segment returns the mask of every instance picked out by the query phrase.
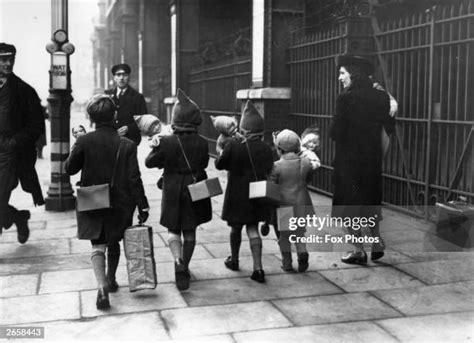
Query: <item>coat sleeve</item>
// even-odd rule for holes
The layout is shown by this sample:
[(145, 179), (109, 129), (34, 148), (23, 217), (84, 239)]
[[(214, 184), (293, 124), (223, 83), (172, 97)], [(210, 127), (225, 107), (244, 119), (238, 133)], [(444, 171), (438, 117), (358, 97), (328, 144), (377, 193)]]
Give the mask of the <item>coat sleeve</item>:
[(279, 183), (279, 171), (278, 167), (276, 163), (274, 163), (272, 169), (272, 170), (269, 176), (269, 180), (277, 184)]
[(34, 144), (39, 137), (45, 132), (45, 127), (43, 111), (39, 98), (35, 90), (29, 86), (19, 88), (28, 95), (23, 98), (27, 101), (23, 108), (26, 111), (25, 116), (25, 122), (26, 124), (20, 131), (13, 135), (13, 140), (14, 140), (16, 149), (22, 149), (28, 145)]
[(130, 149), (127, 155), (128, 177), (128, 181), (130, 186), (132, 196), (136, 204), (139, 209), (144, 209), (149, 207), (148, 201), (146, 197), (142, 181), (137, 158), (137, 148), (135, 144), (132, 144)]
[(229, 170), (231, 165), (231, 156), (232, 142), (229, 142), (229, 143), (225, 145), (224, 149), (221, 154), (215, 160), (215, 167), (219, 170)]
[(165, 160), (164, 152), (162, 146), (162, 141), (161, 144), (157, 147), (153, 148), (153, 149), (146, 158), (145, 161), (145, 166), (148, 168), (164, 168), (164, 164)]
[(77, 138), (77, 142), (73, 145), (72, 150), (70, 154), (65, 162), (65, 170), (68, 175), (73, 175), (79, 172), (82, 168), (84, 164), (84, 157), (83, 142), (84, 138), (82, 136)]
[(346, 102), (346, 97), (344, 93), (338, 96), (336, 103), (336, 108), (335, 113), (332, 118), (330, 129), (330, 136), (333, 140), (337, 142), (342, 140), (345, 135), (345, 124), (344, 120), (345, 112), (348, 110)]

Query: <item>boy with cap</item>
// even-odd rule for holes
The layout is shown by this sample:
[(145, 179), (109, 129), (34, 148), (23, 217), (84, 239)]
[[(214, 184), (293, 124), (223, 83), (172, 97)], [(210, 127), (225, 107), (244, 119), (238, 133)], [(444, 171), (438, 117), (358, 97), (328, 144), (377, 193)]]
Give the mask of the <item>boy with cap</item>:
[(251, 279), (261, 283), (265, 282), (265, 276), (262, 267), (262, 241), (258, 231), (258, 222), (266, 220), (268, 209), (257, 199), (249, 199), (249, 183), (257, 181), (266, 180), (271, 171), (273, 163), (272, 153), (270, 147), (262, 141), (264, 130), (264, 120), (252, 103), (248, 100), (243, 111), (240, 123), (240, 130), (244, 137), (243, 141), (233, 139), (226, 144), (222, 153), (215, 161), (216, 168), (220, 170), (228, 170), (228, 184), (226, 189), (222, 214), (222, 219), (226, 221), (231, 228), (230, 238), (231, 254), (224, 262), (226, 267), (232, 270), (239, 270), (239, 253), (241, 242), (241, 234), (244, 224), (246, 227), (253, 259), (253, 272)]
[(141, 140), (141, 136), (140, 131), (134, 119), (134, 115), (140, 115), (148, 113), (146, 104), (143, 95), (129, 85), (131, 69), (128, 64), (117, 64), (112, 67), (111, 71), (113, 75), (115, 86), (113, 89), (106, 90), (105, 93), (112, 96), (117, 108), (117, 117), (115, 122), (115, 126), (119, 135), (130, 139), (138, 145)]
[(34, 205), (44, 205), (44, 200), (35, 167), (37, 157), (35, 143), (41, 134), (45, 132), (44, 116), (39, 97), (34, 89), (14, 74), (13, 69), (17, 49), (12, 45), (0, 42), (0, 234), (3, 228), (8, 229), (14, 222), (17, 227), (18, 241), (22, 244), (26, 242), (29, 236), (28, 220), (30, 216), (30, 212), (26, 210), (18, 210), (9, 204), (10, 195), (20, 182), (23, 190), (32, 194)]
[[(312, 216), (314, 212), (311, 199), (307, 187), (307, 179), (313, 169), (310, 161), (306, 158), (298, 156), (301, 146), (300, 140), (297, 134), (290, 130), (285, 129), (276, 135), (274, 142), (280, 157), (274, 164), (270, 179), (280, 186), (280, 194), (281, 196), (280, 207), (293, 207), (294, 211), (294, 216), (298, 218), (304, 218), (308, 215)], [(280, 227), (279, 245), (282, 256), (282, 269), (286, 271), (293, 271), (290, 237), (290, 231), (286, 228)], [(302, 272), (307, 271), (309, 255), (307, 251), (306, 244), (299, 241), (295, 244), (298, 256), (298, 271)], [(294, 234), (299, 237), (303, 237), (305, 233), (305, 227), (298, 227)]]

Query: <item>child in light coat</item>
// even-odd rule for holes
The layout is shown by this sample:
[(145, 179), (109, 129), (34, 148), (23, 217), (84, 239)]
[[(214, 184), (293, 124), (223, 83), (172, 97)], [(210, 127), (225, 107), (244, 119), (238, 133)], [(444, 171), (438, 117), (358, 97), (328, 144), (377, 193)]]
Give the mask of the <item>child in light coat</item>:
[[(299, 156), (300, 148), (301, 144), (298, 136), (294, 131), (284, 129), (275, 138), (275, 143), (280, 159), (274, 163), (270, 179), (279, 185), (281, 198), (280, 207), (292, 207), (294, 217), (304, 217), (315, 214), (307, 186), (307, 181), (308, 177), (313, 170), (311, 162), (307, 159)], [(294, 234), (298, 237), (304, 237), (306, 227), (299, 227), (295, 230), (289, 231), (289, 228), (282, 225), (279, 228), (280, 232), (279, 241), (280, 250), (282, 255), (282, 269), (286, 271), (293, 271), (290, 235)], [(298, 271), (303, 272), (307, 270), (309, 257), (305, 243), (297, 242), (295, 244), (298, 257)]]

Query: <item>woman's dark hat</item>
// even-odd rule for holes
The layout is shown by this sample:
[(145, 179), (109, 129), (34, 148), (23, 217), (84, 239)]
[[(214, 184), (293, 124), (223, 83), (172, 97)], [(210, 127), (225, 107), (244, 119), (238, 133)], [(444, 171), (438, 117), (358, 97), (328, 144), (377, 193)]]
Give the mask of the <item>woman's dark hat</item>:
[(15, 56), (16, 52), (16, 50), (15, 46), (10, 44), (4, 43), (0, 43), (0, 56)]
[(354, 55), (349, 55), (345, 54), (347, 55), (341, 55), (336, 58), (336, 61), (337, 69), (339, 69), (344, 66), (348, 66), (351, 65), (360, 67), (368, 76), (373, 75), (375, 70), (373, 63), (366, 58), (362, 56)]
[(196, 103), (191, 99), (180, 89), (178, 89), (177, 94), (177, 98), (178, 100), (175, 104), (172, 111), (172, 125), (178, 125), (190, 124), (195, 126), (199, 126), (202, 122), (202, 118), (200, 109)]
[(118, 65), (114, 65), (111, 69), (112, 74), (114, 75), (118, 72), (121, 71), (125, 73), (125, 74), (129, 74), (131, 73), (131, 69), (129, 65), (127, 64), (116, 64)]

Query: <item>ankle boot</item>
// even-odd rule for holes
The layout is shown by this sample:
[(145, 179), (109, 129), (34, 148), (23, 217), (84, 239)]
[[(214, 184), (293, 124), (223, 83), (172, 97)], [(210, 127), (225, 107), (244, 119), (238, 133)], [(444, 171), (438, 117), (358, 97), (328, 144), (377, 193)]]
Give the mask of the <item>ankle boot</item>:
[(189, 283), (190, 279), (189, 276), (190, 276), (184, 263), (182, 259), (181, 258), (175, 261), (175, 279), (176, 285), (179, 290), (185, 290), (189, 288)]
[(371, 260), (377, 260), (383, 257), (384, 256), (385, 244), (382, 238), (379, 237), (379, 243), (373, 243), (372, 247), (371, 256)]
[(96, 308), (101, 310), (110, 308), (110, 304), (108, 295), (108, 291), (106, 287), (102, 287), (98, 289), (96, 304)]
[(307, 252), (303, 252), (303, 253), (298, 254), (298, 272), (304, 272), (308, 269), (309, 265), (308, 261), (309, 259), (309, 255)]
[(355, 252), (351, 252), (347, 255), (341, 258), (342, 263), (353, 264), (366, 264), (367, 262), (367, 254), (363, 251), (357, 251)]

